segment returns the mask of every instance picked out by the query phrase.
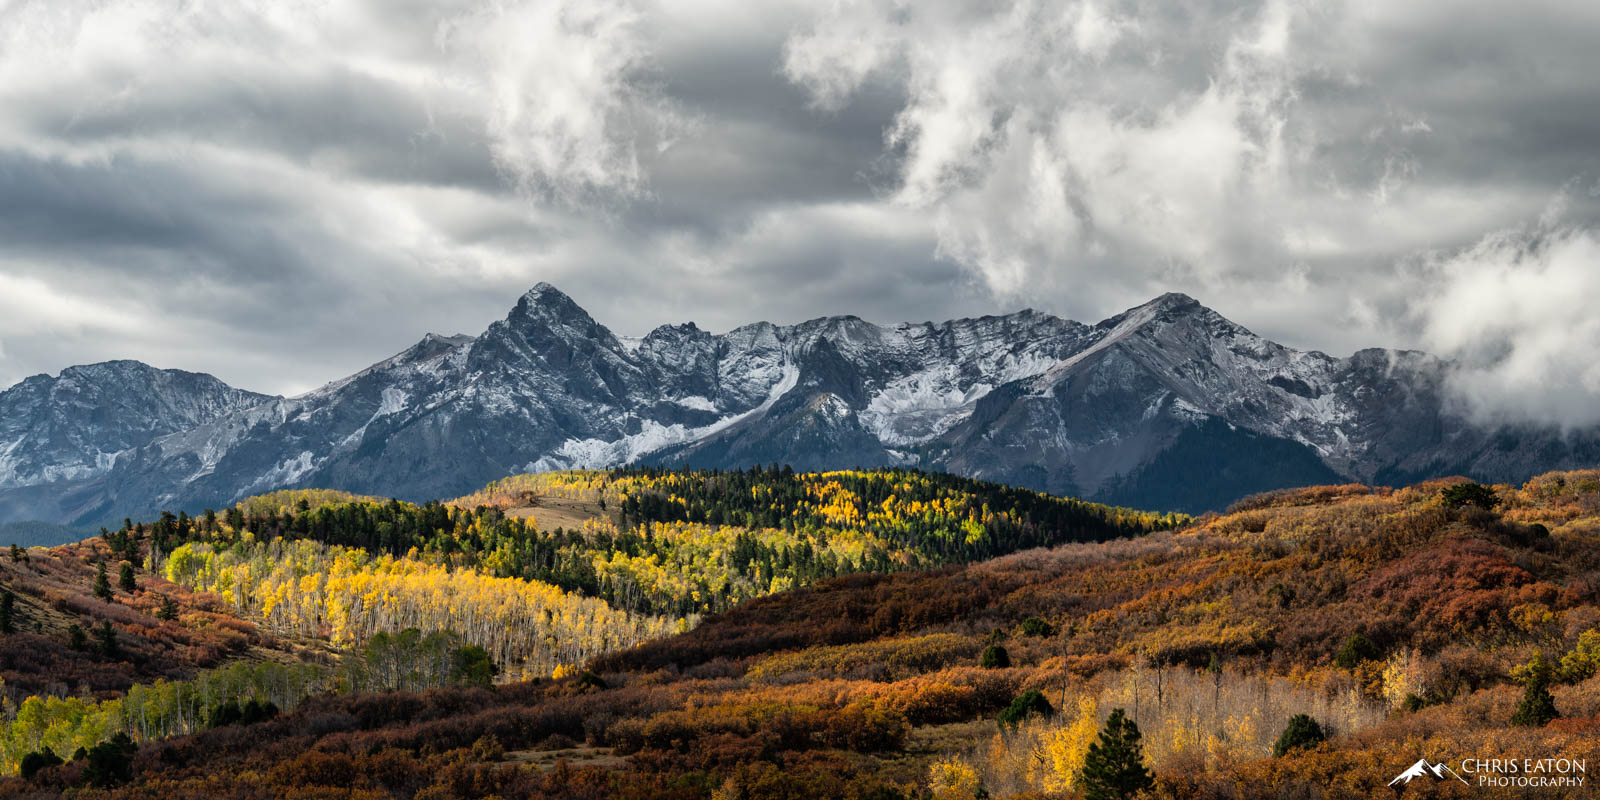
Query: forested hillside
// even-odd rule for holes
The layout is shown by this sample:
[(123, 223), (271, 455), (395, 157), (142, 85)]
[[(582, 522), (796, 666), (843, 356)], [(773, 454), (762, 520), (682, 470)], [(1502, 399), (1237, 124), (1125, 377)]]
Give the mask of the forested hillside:
[[(1086, 768), (1090, 744), (1118, 709), (1138, 727), (1155, 797), (1373, 797), (1417, 759), (1505, 753), (1536, 759), (1600, 759), (1600, 472), (1552, 473), (1518, 487), (1443, 481), (1400, 490), (1339, 486), (1261, 496), (1177, 530), (1106, 543), (1077, 543), (1025, 551), (970, 565), (825, 578), (811, 587), (744, 602), (683, 634), (598, 658), (573, 675), (495, 687), (338, 696), (246, 728), (231, 726), (139, 746), (114, 797), (296, 797), (707, 798), (1082, 797), (1100, 773)], [(1404, 790), (1416, 797), (1574, 797), (1570, 792), (1469, 787), (1429, 779)], [(90, 766), (68, 763), (2, 787), (19, 795), (73, 784)]]
[(43, 522), (9, 522), (0, 524), (0, 541), (7, 544), (14, 543), (24, 547), (39, 546), (51, 546), (65, 543), (82, 538), (84, 534), (59, 524)]
[[(848, 573), (898, 571), (974, 560), (1027, 547), (1135, 535), (1181, 524), (1185, 518), (1106, 507), (947, 476), (901, 471), (812, 474), (775, 469), (722, 473), (660, 471), (570, 472), (508, 478), (469, 498), (420, 505), (322, 490), (276, 492), (193, 517), (167, 513), (148, 523), (131, 521), (81, 545), (16, 552), (6, 583), (23, 600), (11, 606), (5, 665), (11, 713), (0, 741), (0, 768), (30, 772), (81, 747), (88, 751), (122, 733), (133, 743), (210, 728), (239, 714), (258, 721), (295, 707), (310, 694), (518, 681), (568, 675), (607, 653), (693, 628), (702, 615), (754, 598)], [(43, 612), (42, 604), (84, 615), (78, 626)], [(271, 663), (240, 671), (242, 663)]]

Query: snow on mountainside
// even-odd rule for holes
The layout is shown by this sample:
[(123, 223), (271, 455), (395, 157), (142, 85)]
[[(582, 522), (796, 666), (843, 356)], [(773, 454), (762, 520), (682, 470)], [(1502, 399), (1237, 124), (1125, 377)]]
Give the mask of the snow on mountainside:
[(66, 368), (59, 376), (38, 375), (24, 380), (0, 394), (0, 488), (83, 480), (108, 471), (119, 452), (147, 443), (159, 436), (203, 424), (232, 412), (267, 401), (270, 397), (235, 389), (210, 376), (174, 370), (160, 370), (136, 361), (114, 361)]
[[(1184, 295), (1168, 294), (1091, 327), (1034, 311), (972, 319), (879, 326), (851, 316), (827, 317), (787, 326), (759, 322), (715, 335), (690, 324), (661, 326), (640, 339), (618, 337), (553, 286), (540, 283), (478, 337), (429, 335), (404, 352), (298, 398), (268, 398), (235, 391), (201, 375), (188, 394), (127, 379), (101, 365), (67, 370), (60, 379), (31, 379), (0, 396), (0, 520), (28, 510), (41, 518), (81, 524), (169, 507), (218, 507), (249, 493), (285, 486), (316, 486), (419, 499), (464, 493), (498, 477), (523, 470), (647, 463), (724, 467), (780, 462), (807, 469), (905, 463), (1127, 503), (1194, 510), (1221, 505), (1241, 494), (1302, 482), (1335, 480), (1404, 481), (1456, 471), (1500, 480), (1600, 460), (1594, 433), (1479, 428), (1452, 410), (1442, 386), (1450, 365), (1421, 353), (1367, 349), (1345, 359), (1287, 348), (1255, 335)], [(41, 436), (33, 419), (63, 419)]]

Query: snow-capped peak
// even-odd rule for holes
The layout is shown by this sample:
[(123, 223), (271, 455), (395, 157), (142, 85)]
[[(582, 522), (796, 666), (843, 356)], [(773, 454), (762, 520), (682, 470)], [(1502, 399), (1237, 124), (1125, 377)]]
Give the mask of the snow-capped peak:
[[(1343, 359), (1285, 348), (1256, 335), (1182, 294), (1166, 294), (1091, 326), (1037, 312), (883, 326), (852, 316), (822, 317), (790, 326), (759, 322), (715, 335), (691, 323), (661, 326), (640, 338), (618, 338), (550, 283), (539, 283), (479, 337), (429, 334), (405, 351), (299, 398), (282, 400), (239, 392), (195, 376), (113, 362), (28, 379), (0, 396), (0, 514), (21, 507), (32, 517), (88, 523), (83, 509), (120, 516), (171, 507), (216, 508), (269, 485), (322, 486), (417, 500), (463, 493), (526, 465), (604, 466), (641, 461), (729, 467), (778, 462), (809, 469), (879, 464), (911, 465), (995, 478), (1036, 488), (1159, 507), (1197, 509), (1194, 499), (1174, 500), (1138, 483), (1143, 471), (1183, 469), (1160, 461), (1199, 451), (1230, 466), (1220, 501), (1294, 480), (1371, 480), (1378, 474), (1425, 475), (1440, 468), (1468, 474), (1482, 451), (1497, 469), (1525, 474), (1566, 465), (1542, 454), (1569, 452), (1559, 439), (1534, 439), (1520, 448), (1451, 416), (1442, 395), (1445, 368), (1424, 354), (1371, 351)], [(59, 482), (75, 507), (40, 508), (4, 495), (7, 486), (28, 488)], [(101, 426), (93, 416), (131, 397), (146, 402), (124, 422)], [(1203, 427), (1207, 438), (1179, 447)]]

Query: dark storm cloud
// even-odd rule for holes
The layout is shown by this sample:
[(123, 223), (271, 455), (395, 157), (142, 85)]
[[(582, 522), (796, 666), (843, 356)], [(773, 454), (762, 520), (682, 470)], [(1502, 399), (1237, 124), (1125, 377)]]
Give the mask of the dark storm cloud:
[[(1025, 305), (1092, 321), (1166, 290), (1185, 290), (1245, 324), (1288, 343), (1339, 352), (1370, 345), (1422, 346), (1463, 358), (1472, 368), (1462, 390), (1485, 413), (1592, 422), (1600, 371), (1571, 367), (1575, 353), (1600, 349), (1600, 332), (1589, 321), (1600, 205), (1600, 90), (1594, 79), (1600, 10), (1584, 3), (1172, 2), (1160, 0), (772, 3), (539, 0), (418, 2), (66, 4), (20, 0), (0, 10), (0, 385), (79, 362), (126, 356), (211, 372), (248, 389), (295, 392), (347, 373), (409, 345), (426, 331), (477, 333), (537, 280), (553, 281), (623, 335), (690, 318), (711, 329), (845, 312), (884, 322), (1010, 311)], [(1527, 381), (1547, 387), (1537, 404), (1518, 397)]]

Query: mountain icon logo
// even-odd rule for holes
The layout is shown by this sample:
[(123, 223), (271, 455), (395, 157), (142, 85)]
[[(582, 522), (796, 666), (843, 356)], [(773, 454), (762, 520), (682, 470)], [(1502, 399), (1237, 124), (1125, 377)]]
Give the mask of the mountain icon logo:
[(1449, 777), (1454, 778), (1465, 784), (1470, 785), (1468, 781), (1446, 765), (1442, 763), (1431, 763), (1425, 757), (1416, 762), (1389, 782), (1388, 786), (1403, 785), (1408, 784), (1414, 779), (1429, 775), (1436, 780), (1445, 780)]

